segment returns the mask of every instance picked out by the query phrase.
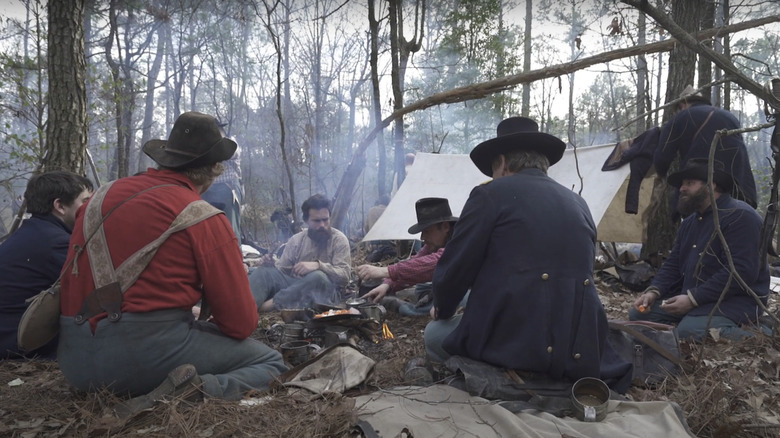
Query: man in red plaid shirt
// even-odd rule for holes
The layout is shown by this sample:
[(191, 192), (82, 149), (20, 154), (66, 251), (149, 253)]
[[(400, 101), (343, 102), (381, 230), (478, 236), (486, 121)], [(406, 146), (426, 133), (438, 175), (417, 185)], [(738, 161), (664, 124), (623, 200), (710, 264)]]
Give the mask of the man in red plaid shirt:
[(364, 298), (376, 302), (388, 303), (387, 295), (394, 295), (397, 291), (413, 286), (418, 285), (415, 292), (418, 297), (417, 307), (406, 303), (400, 303), (392, 296), (395, 305), (387, 304), (392, 308), (398, 308), (401, 313), (409, 316), (418, 314), (423, 315), (427, 314), (430, 306), (430, 300), (426, 298), (430, 288), (421, 283), (428, 283), (432, 280), (434, 271), (439, 259), (444, 251), (444, 247), (451, 237), (457, 217), (453, 217), (447, 198), (422, 198), (415, 203), (418, 222), (407, 230), (412, 234), (422, 232), (421, 239), (424, 243), (423, 248), (416, 254), (408, 259), (389, 266), (375, 266), (367, 264), (356, 267), (357, 273), (361, 280), (384, 279), (383, 283), (367, 293)]

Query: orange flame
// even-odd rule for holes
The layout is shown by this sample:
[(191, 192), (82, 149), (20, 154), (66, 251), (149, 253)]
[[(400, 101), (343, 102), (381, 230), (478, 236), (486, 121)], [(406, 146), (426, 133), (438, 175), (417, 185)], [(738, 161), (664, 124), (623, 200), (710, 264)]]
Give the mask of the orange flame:
[(394, 339), (394, 335), (393, 334), (390, 330), (387, 324), (388, 323), (383, 323), (382, 329), (383, 335), (383, 339)]

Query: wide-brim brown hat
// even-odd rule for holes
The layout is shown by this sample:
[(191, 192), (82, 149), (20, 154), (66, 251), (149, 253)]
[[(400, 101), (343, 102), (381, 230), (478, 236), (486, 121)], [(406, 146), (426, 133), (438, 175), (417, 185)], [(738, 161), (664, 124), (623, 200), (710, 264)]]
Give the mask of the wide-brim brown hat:
[(408, 231), (411, 234), (416, 234), (422, 231), (426, 228), (432, 225), (443, 222), (454, 222), (458, 220), (458, 217), (453, 216), (447, 198), (423, 198), (416, 201), (415, 206), (417, 218), (418, 222), (409, 228)]
[(216, 119), (212, 116), (197, 112), (185, 112), (178, 117), (167, 140), (156, 139), (148, 141), (143, 147), (143, 152), (161, 166), (174, 169), (194, 168), (213, 164), (230, 159), (234, 154), (238, 145), (232, 140), (224, 136), (224, 133)]
[(538, 124), (531, 119), (524, 117), (510, 117), (500, 122), (497, 127), (497, 136), (478, 145), (471, 151), (470, 157), (473, 162), (483, 174), (492, 177), (492, 162), (496, 156), (515, 150), (531, 150), (541, 153), (547, 157), (550, 165), (557, 163), (562, 157), (567, 145), (555, 136), (539, 131)]
[[(708, 179), (708, 172), (709, 166), (708, 159), (702, 158), (692, 158), (686, 162), (683, 168), (676, 172), (669, 175), (666, 181), (671, 185), (678, 188), (682, 185), (682, 181), (686, 179), (694, 179), (706, 182)], [(733, 177), (725, 171), (725, 167), (721, 161), (713, 160), (713, 180), (722, 191), (726, 193), (730, 193), (733, 186)]]

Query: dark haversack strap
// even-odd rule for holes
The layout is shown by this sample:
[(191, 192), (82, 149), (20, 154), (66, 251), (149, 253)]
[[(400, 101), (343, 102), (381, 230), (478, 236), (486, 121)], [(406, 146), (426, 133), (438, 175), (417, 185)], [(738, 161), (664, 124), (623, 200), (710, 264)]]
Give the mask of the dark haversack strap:
[(680, 358), (658, 343), (654, 340), (639, 331), (632, 328), (625, 324), (609, 321), (609, 328), (620, 330), (625, 332), (644, 343), (663, 356), (678, 366), (683, 370), (687, 372), (689, 367)]

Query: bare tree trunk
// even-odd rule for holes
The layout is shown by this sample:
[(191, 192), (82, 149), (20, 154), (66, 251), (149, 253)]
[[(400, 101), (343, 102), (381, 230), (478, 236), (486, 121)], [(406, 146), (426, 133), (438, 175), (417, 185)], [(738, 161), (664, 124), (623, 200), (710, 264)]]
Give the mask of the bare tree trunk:
[[(291, 43), (291, 14), (292, 0), (286, 0), (284, 3), (284, 10), (283, 33), (284, 40), (282, 66), (284, 90), (283, 103), (283, 117), (286, 121), (287, 118), (292, 116), (293, 110), (289, 79), (291, 75), (290, 60), (290, 54), (289, 50)], [(296, 232), (299, 222), (299, 211), (295, 204), (295, 199), (294, 192), (288, 193), (282, 192), (282, 200), (284, 205), (289, 205), (292, 211), (292, 216), (294, 227), (296, 227)], [(293, 190), (294, 186), (290, 183), (292, 175), (290, 168), (286, 168), (288, 179), (289, 190)]]
[(46, 129), (47, 143), (47, 160), (44, 169), (65, 169), (83, 175), (85, 166), (85, 152), (87, 143), (86, 92), (85, 78), (86, 74), (86, 64), (84, 48), (84, 0), (62, 0), (48, 2), (48, 39), (49, 43), (48, 56), (49, 91), (48, 101), (49, 115)]
[[(731, 97), (731, 82), (726, 82), (723, 87), (723, 103), (722, 108), (730, 111)], [(730, 40), (730, 34), (726, 33), (723, 37), (723, 47), (722, 54), (727, 59), (731, 59)], [(723, 26), (729, 26), (730, 18), (729, 0), (723, 0), (722, 4), (723, 12)], [(718, 71), (721, 71), (720, 67)]]
[[(523, 57), (523, 71), (527, 72), (531, 70), (532, 40), (532, 20), (533, 4), (532, 0), (526, 0), (524, 37), (523, 48), (524, 52)], [(530, 107), (531, 83), (524, 83), (522, 86), (522, 102), (521, 115), (527, 117), (530, 115)]]
[[(145, 97), (145, 104), (142, 131), (141, 146), (152, 138), (152, 129), (154, 121), (154, 111), (156, 107), (155, 91), (156, 89), (158, 76), (161, 69), (164, 56), (167, 51), (166, 45), (167, 41), (166, 36), (166, 28), (170, 25), (162, 19), (164, 17), (158, 17), (156, 21), (157, 29), (157, 49), (151, 67), (148, 72)], [(143, 171), (144, 154), (139, 151), (137, 163), (137, 171)]]
[[(609, 106), (613, 122), (612, 123), (613, 126), (620, 126), (620, 121), (617, 109), (620, 105), (617, 101), (614, 90), (614, 77), (611, 71), (610, 63), (606, 63), (606, 67), (608, 83), (609, 87), (610, 99), (609, 98), (610, 104)], [(615, 139), (616, 143), (621, 141), (621, 135), (620, 130), (616, 130), (617, 138)]]
[[(649, 92), (647, 59), (644, 54), (637, 55), (637, 72), (636, 95), (636, 115), (645, 114), (650, 107)], [(638, 44), (643, 46), (646, 42), (646, 15), (640, 11), (638, 25)], [(635, 133), (638, 134), (644, 132), (652, 126), (651, 117), (649, 116), (644, 119), (638, 119), (636, 123)]]
[[(665, 181), (657, 176), (654, 185), (654, 194), (651, 204), (645, 214), (647, 225), (646, 229), (654, 231), (646, 234), (641, 253), (642, 258), (651, 260), (656, 264), (660, 263), (662, 259), (653, 257), (659, 255), (665, 256), (672, 247), (677, 233), (678, 223), (672, 221), (670, 201), (673, 189), (667, 186)], [(693, 84), (696, 61), (696, 53), (690, 48), (682, 44), (677, 46), (670, 52), (666, 94), (666, 102), (676, 99), (687, 84)], [(699, 26), (697, 11), (701, 11), (703, 7), (701, 0), (673, 2), (672, 8), (673, 20), (681, 27), (689, 33), (697, 33)], [(671, 106), (664, 111), (663, 122), (668, 122), (676, 112), (676, 106)], [(680, 164), (677, 158), (668, 172), (674, 172)]]
[[(569, 87), (568, 106), (567, 136), (569, 143), (576, 146), (576, 121), (574, 107), (574, 96), (575, 72), (571, 72), (568, 76)], [(575, 0), (571, 2), (571, 10), (570, 14), (571, 20), (571, 25), (569, 29), (569, 35), (568, 39), (570, 47), (570, 57), (573, 62), (576, 58), (576, 41), (580, 34), (578, 14)]]
[(280, 141), (279, 145), (288, 181), (288, 186), (292, 208), (293, 220), (294, 224), (298, 222), (295, 195), (295, 189), (292, 171), (287, 155), (286, 146), (286, 134), (285, 119), (283, 111), (282, 92), (282, 68), (283, 54), (279, 37), (274, 28), (274, 13), (277, 7), (281, 6), (287, 8), (279, 0), (275, 0), (271, 5), (265, 0), (263, 0), (266, 11), (266, 21), (264, 24), (268, 32), (274, 46), (276, 55), (276, 112), (280, 127)]
[[(400, 51), (399, 34), (402, 30), (403, 22), (398, 23), (398, 10), (402, 8), (401, 0), (388, 0), (389, 10), (390, 35), (391, 57), (391, 82), (393, 97), (393, 110), (396, 111), (403, 107), (403, 93), (400, 75), (399, 53)], [(403, 117), (395, 121), (392, 138), (393, 138), (394, 163), (393, 167), (395, 176), (394, 180), (397, 181), (397, 186), (400, 186), (405, 176), (403, 157)]]
[[(404, 24), (402, 0), (388, 0), (389, 12), (391, 47), (391, 79), (393, 95), (393, 107), (395, 111), (403, 108), (405, 80), (405, 74), (410, 54), (420, 50), (423, 37), (426, 6), (425, 0), (416, 0), (414, 36), (411, 40), (406, 40), (404, 33)], [(400, 186), (405, 177), (404, 152), (404, 130), (403, 117), (395, 121), (393, 134), (394, 148), (394, 167), (397, 178), (397, 185)], [(417, 34), (419, 29), (419, 38)]]
[[(708, 58), (700, 56), (698, 59), (698, 76), (697, 89), (712, 82), (713, 72), (712, 62)], [(699, 11), (700, 21), (699, 26), (694, 30), (713, 28), (715, 21), (715, 7), (714, 2), (706, 1), (701, 5), (703, 9)], [(701, 42), (702, 46), (712, 50), (713, 48), (713, 43), (712, 39), (708, 39)], [(701, 90), (702, 95), (709, 97), (712, 93), (711, 87), (708, 87)]]
[[(125, 56), (121, 55), (123, 48), (119, 41), (119, 32), (117, 18), (117, 9), (119, 2), (115, 0), (111, 0), (109, 8), (109, 34), (105, 41), (106, 57), (112, 76), (115, 105), (115, 117), (117, 132), (117, 146), (115, 158), (109, 178), (115, 177), (120, 178), (129, 175), (129, 154), (133, 143), (132, 128), (132, 117), (135, 107), (134, 95), (135, 91), (132, 76), (132, 69), (129, 64), (129, 56), (125, 50)], [(116, 49), (120, 54), (119, 60), (114, 58), (114, 45), (116, 41)], [(128, 40), (130, 33), (128, 29), (125, 33), (125, 49), (127, 48)], [(129, 18), (134, 14), (130, 5), (127, 11)], [(134, 20), (128, 18), (126, 22), (128, 27)]]
[[(314, 99), (314, 123), (310, 146), (311, 158), (311, 173), (310, 177), (314, 182), (314, 187), (310, 186), (310, 190), (320, 192), (325, 192), (325, 186), (322, 180), (322, 171), (321, 171), (323, 132), (325, 128), (324, 124), (325, 102), (326, 100), (322, 86), (322, 62), (324, 38), (324, 19), (318, 18), (314, 20), (315, 29), (314, 33), (313, 61), (312, 84)], [(316, 13), (319, 14), (319, 6)]]
[[(715, 13), (715, 19), (714, 26), (719, 27), (726, 25), (727, 7), (728, 1), (720, 3)], [(720, 96), (723, 85), (719, 83), (712, 87), (711, 100), (713, 106), (721, 107), (722, 103)], [(713, 50), (720, 54), (724, 54), (724, 40), (725, 36), (718, 35), (713, 38)], [(718, 81), (722, 79), (723, 75), (722, 69), (716, 66), (713, 73), (714, 80)]]
[[(376, 17), (375, 4), (375, 0), (368, 0), (368, 11), (370, 46), (370, 63), (372, 90), (372, 126), (375, 127), (381, 123), (381, 102), (378, 61), (378, 45), (379, 23)], [(387, 153), (383, 135), (379, 135), (376, 140), (377, 146), (378, 168), (377, 182), (378, 184), (378, 195), (389, 194), (390, 190), (387, 186)]]

